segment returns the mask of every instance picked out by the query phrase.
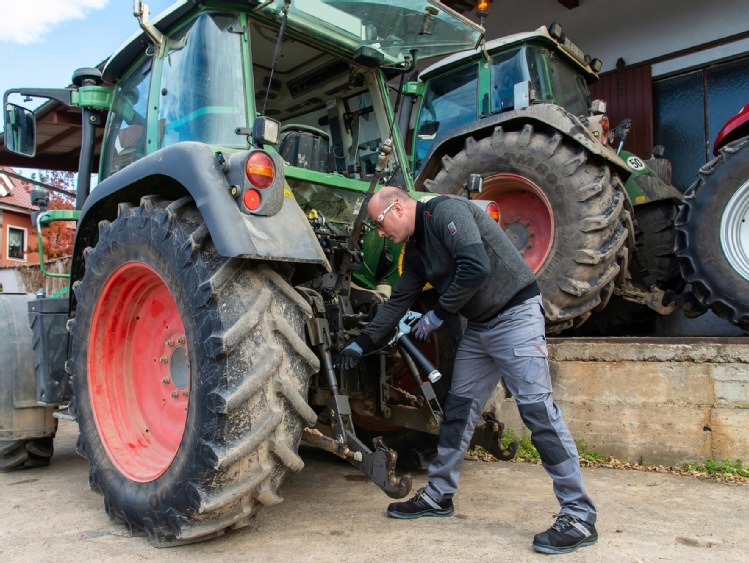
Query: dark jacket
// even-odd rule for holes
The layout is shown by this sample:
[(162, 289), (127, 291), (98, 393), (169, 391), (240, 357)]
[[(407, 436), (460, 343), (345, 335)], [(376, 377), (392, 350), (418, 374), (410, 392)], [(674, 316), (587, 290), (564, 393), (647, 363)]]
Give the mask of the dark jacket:
[(433, 312), (442, 319), (457, 312), (473, 322), (485, 322), (496, 316), (508, 306), (539, 294), (534, 275), (499, 225), (477, 206), (461, 198), (438, 196), (424, 203), (418, 201), (414, 236), (407, 240), (402, 274), (395, 286), (391, 297), (382, 307), (356, 341), (365, 351), (392, 334), (396, 324), (418, 297), (428, 281), (441, 296)]

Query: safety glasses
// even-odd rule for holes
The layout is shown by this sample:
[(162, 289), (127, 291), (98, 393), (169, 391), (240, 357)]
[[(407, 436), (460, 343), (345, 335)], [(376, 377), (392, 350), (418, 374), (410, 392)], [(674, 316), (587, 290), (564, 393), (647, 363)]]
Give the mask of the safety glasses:
[(396, 199), (388, 205), (377, 217), (373, 222), (375, 227), (378, 229), (382, 228), (382, 224), (386, 215), (387, 215), (396, 203), (398, 203), (398, 199)]

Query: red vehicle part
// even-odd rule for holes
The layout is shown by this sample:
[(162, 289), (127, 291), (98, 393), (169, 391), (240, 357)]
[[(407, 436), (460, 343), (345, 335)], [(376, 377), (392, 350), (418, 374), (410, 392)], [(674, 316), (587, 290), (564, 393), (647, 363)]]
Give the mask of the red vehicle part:
[(89, 355), (88, 370), (92, 392), (91, 397), (93, 412), (104, 448), (123, 474), (133, 481), (148, 482), (160, 476), (171, 464), (179, 448), (184, 432), (189, 402), (190, 370), (183, 323), (173, 296), (161, 276), (147, 264), (133, 261), (120, 265), (106, 281), (92, 318), (91, 344), (98, 353)]
[(738, 114), (733, 117), (721, 128), (716, 137), (713, 148), (713, 152), (714, 156), (718, 156), (720, 149), (727, 144), (742, 137), (749, 135), (749, 104), (746, 104)]

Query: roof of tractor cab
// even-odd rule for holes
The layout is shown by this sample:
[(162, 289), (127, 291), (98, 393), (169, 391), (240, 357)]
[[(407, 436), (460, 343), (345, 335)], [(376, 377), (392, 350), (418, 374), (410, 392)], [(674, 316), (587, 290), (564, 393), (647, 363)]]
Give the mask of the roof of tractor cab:
[(588, 81), (597, 80), (599, 76), (588, 65), (581, 62), (561, 44), (550, 35), (546, 26), (542, 26), (534, 31), (528, 32), (521, 32), (485, 42), (485, 49), (480, 48), (459, 52), (448, 56), (422, 70), (419, 79), (425, 80), (450, 68), (464, 64), (472, 60), (483, 59), (485, 50), (490, 56), (497, 51), (504, 50), (510, 46), (535, 41), (539, 41), (553, 47), (564, 56), (567, 61), (574, 65), (576, 69), (585, 74)]

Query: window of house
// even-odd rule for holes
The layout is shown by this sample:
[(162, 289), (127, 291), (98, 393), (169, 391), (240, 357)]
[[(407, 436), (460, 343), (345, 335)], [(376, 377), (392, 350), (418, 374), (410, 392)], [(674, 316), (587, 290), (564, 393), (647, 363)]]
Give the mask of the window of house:
[(7, 253), (8, 259), (25, 261), (25, 256), (24, 251), (26, 247), (26, 230), (21, 228), (11, 227), (9, 225), (7, 233)]

